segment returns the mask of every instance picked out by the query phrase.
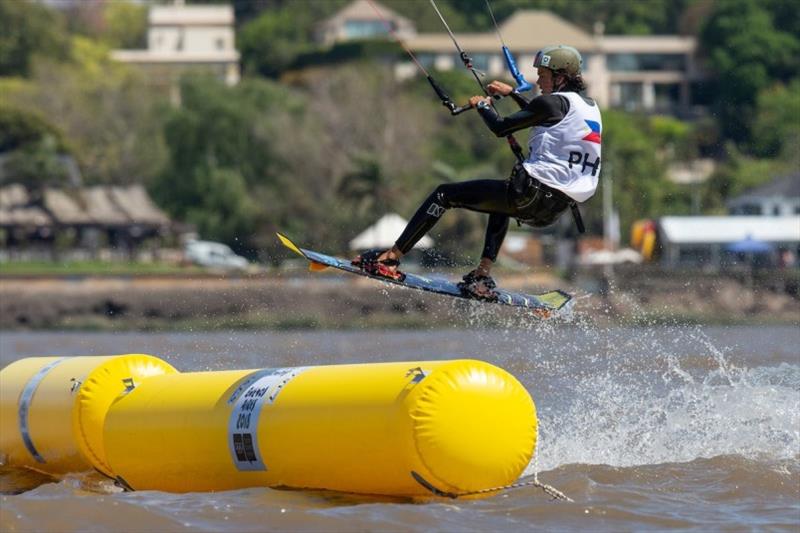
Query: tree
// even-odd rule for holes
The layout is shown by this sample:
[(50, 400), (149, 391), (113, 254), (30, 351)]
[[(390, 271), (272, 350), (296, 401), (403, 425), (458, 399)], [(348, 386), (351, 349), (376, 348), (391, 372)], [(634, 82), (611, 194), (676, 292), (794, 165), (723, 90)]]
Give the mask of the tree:
[(188, 207), (185, 214), (185, 220), (195, 225), (202, 236), (210, 239), (229, 243), (237, 250), (242, 250), (254, 231), (256, 209), (243, 178), (235, 169), (203, 165), (196, 168), (192, 176), (192, 182), (195, 194), (200, 203)]
[[(389, 68), (375, 68), (374, 64), (362, 63), (321, 70), (308, 80), (303, 92), (307, 107), (291, 122), (293, 136), (282, 135), (275, 138), (275, 148), (285, 165), (287, 179), (282, 189), (296, 199), (294, 216), (284, 215), (286, 219), (302, 219), (308, 227), (314, 228), (309, 237), (319, 244), (326, 242), (345, 245), (351, 236), (382, 215), (383, 211), (367, 211), (367, 205), (379, 210), (383, 202), (386, 209), (402, 211), (429, 191), (424, 183), (434, 147), (430, 137), (440, 127), (431, 117), (437, 116), (436, 101), (427, 97), (421, 100), (394, 78)], [(351, 216), (363, 212), (363, 219)]]
[(228, 87), (214, 77), (201, 75), (189, 75), (181, 80), (182, 106), (171, 111), (165, 121), (164, 134), (169, 151), (168, 164), (152, 183), (151, 190), (154, 197), (173, 217), (195, 223), (203, 236), (223, 241), (241, 251), (252, 244), (259, 221), (263, 222), (265, 214), (271, 216), (274, 205), (282, 206), (287, 200), (279, 191), (273, 204), (266, 204), (262, 201), (275, 186), (275, 176), (280, 173), (280, 164), (272, 145), (273, 138), (285, 133), (275, 125), (277, 111), (284, 104), (289, 111), (296, 107), (290, 94), (273, 83), (257, 79), (245, 80), (236, 87)]
[(101, 37), (111, 48), (132, 49), (146, 47), (147, 23), (147, 6), (123, 0), (115, 0), (105, 4), (103, 13), (105, 21), (105, 30)]
[(65, 185), (69, 176), (67, 170), (61, 159), (62, 154), (58, 151), (58, 142), (54, 136), (47, 135), (35, 142), (25, 144), (22, 148), (6, 153), (2, 168), (2, 182), (22, 184), (33, 191), (47, 185)]
[(725, 201), (741, 194), (747, 190), (763, 184), (771, 180), (775, 176), (793, 170), (787, 164), (776, 159), (755, 159), (741, 153), (732, 142), (727, 146), (728, 156), (724, 164), (719, 167), (705, 184), (703, 195), (703, 202), (706, 210), (725, 213)]
[(229, 87), (211, 75), (187, 75), (181, 81), (181, 108), (175, 110), (167, 121), (165, 129), (171, 154), (171, 171), (181, 174), (190, 172), (193, 167), (207, 161), (217, 167), (237, 169), (248, 185), (262, 184), (270, 180), (280, 162), (273, 147), (275, 138), (288, 133), (286, 129), (281, 130), (277, 124), (283, 122), (280, 117), (285, 113), (295, 113), (297, 106), (296, 99), (286, 88), (274, 83), (256, 78), (244, 80), (235, 87)]
[(752, 139), (753, 118), (757, 96), (759, 92), (776, 82), (787, 82), (800, 71), (798, 56), (800, 52), (800, 36), (777, 29), (774, 23), (772, 14), (756, 0), (728, 0), (718, 3), (701, 34), (701, 44), (708, 56), (710, 66), (717, 74), (715, 107), (720, 119), (725, 137), (743, 144)]
[(58, 12), (40, 3), (26, 0), (0, 0), (0, 19), (2, 26), (0, 33), (0, 76), (29, 76), (34, 56), (45, 56), (61, 61), (67, 59), (70, 50), (63, 19)]
[(58, 184), (64, 182), (67, 177), (67, 172), (61, 158), (67, 151), (61, 132), (54, 126), (45, 120), (40, 114), (19, 109), (0, 104), (0, 155), (2, 162), (0, 166), (0, 182), (11, 183), (19, 183), (34, 189), (47, 184)]
[(37, 144), (49, 137), (56, 141), (55, 148), (61, 150), (65, 149), (61, 132), (54, 126), (43, 118), (40, 113), (33, 111), (28, 111), (10, 106), (6, 104), (0, 104), (0, 153), (24, 148), (32, 144)]
[(697, 146), (696, 137), (693, 130), (693, 125), (687, 122), (667, 116), (656, 116), (649, 117), (649, 128), (653, 134), (661, 156), (666, 159), (684, 161), (691, 160), (697, 157)]
[(794, 0), (763, 0), (762, 4), (773, 16), (773, 23), (778, 30), (797, 36), (800, 35), (800, 10), (797, 9), (797, 2)]
[(796, 78), (788, 85), (778, 85), (765, 89), (758, 95), (756, 113), (753, 131), (753, 151), (757, 156), (771, 158), (779, 158), (793, 162), (800, 166), (800, 78)]
[(160, 106), (164, 103), (137, 70), (110, 60), (107, 47), (84, 37), (75, 37), (72, 42), (70, 63), (58, 63), (39, 58), (32, 69), (30, 83), (10, 88), (3, 96), (12, 105), (20, 109), (40, 112), (59, 127), (77, 159), (83, 175), (88, 183), (111, 183), (122, 184), (146, 182), (162, 169), (165, 154), (161, 132)]
[(328, 13), (332, 13), (345, 3), (340, 0), (315, 3), (315, 9), (310, 10), (305, 2), (291, 2), (271, 10), (265, 10), (256, 18), (245, 24), (237, 34), (237, 45), (242, 57), (242, 64), (245, 72), (275, 78), (289, 66), (299, 54), (315, 48), (311, 43), (314, 25)]
[[(634, 221), (641, 218), (652, 218), (668, 212), (675, 212), (673, 203), (679, 199), (676, 187), (666, 179), (666, 155), (661, 149), (654, 130), (663, 127), (656, 121), (656, 128), (648, 117), (608, 110), (603, 112), (603, 163), (600, 178), (602, 187), (606, 185), (607, 180), (613, 179), (613, 195), (615, 208), (619, 210), (623, 235)], [(601, 217), (601, 202), (596, 198), (586, 204), (587, 221), (594, 229), (599, 229)]]

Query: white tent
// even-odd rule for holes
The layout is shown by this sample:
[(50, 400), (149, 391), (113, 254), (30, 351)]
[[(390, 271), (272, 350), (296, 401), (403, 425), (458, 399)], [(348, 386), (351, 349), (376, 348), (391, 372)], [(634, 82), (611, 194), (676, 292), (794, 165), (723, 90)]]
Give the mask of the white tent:
[[(374, 224), (350, 241), (349, 245), (352, 250), (362, 250), (376, 248), (391, 248), (404, 229), (408, 222), (397, 214), (392, 213), (385, 215)], [(415, 248), (431, 248), (433, 245), (433, 240), (427, 236), (423, 236), (421, 240), (415, 245)]]

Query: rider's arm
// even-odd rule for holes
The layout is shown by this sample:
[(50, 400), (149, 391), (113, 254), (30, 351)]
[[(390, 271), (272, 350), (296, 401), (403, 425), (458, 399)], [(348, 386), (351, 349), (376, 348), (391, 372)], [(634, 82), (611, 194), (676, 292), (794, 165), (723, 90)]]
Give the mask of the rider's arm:
[(530, 102), (530, 101), (520, 94), (516, 92), (512, 92), (509, 96), (517, 103), (520, 108), (520, 109), (524, 109)]
[(551, 126), (563, 119), (569, 109), (569, 99), (559, 95), (543, 95), (535, 98), (519, 111), (507, 117), (502, 117), (490, 106), (478, 106), (478, 112), (491, 131), (498, 137), (503, 137), (522, 129), (540, 125)]

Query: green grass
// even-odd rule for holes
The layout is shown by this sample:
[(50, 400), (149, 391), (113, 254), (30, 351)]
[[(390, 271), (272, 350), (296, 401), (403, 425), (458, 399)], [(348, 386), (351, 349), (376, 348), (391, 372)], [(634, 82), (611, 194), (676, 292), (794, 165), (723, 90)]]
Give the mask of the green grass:
[(192, 266), (182, 266), (164, 263), (109, 262), (99, 261), (71, 261), (67, 262), (33, 261), (8, 262), (0, 263), (0, 275), (22, 276), (29, 275), (131, 275), (154, 274), (174, 274), (201, 273), (202, 269)]

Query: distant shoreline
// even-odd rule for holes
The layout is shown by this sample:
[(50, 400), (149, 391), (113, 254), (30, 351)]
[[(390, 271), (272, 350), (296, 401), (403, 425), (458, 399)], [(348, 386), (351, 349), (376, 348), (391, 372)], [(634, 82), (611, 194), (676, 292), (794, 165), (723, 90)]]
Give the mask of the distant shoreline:
[[(452, 327), (524, 327), (532, 319), (523, 311), (424, 293), (334, 273), (316, 274), (294, 271), (265, 275), (230, 277), (215, 275), (166, 276), (0, 276), (0, 330), (87, 330), (124, 331), (137, 330), (312, 329)], [(647, 277), (637, 280), (625, 274), (608, 280), (577, 278), (572, 284), (547, 275), (498, 275), (501, 286), (529, 293), (558, 287), (577, 295), (571, 319), (590, 320), (597, 323), (640, 324), (800, 324), (800, 298), (768, 289), (753, 289), (731, 278), (715, 277), (689, 280)], [(596, 285), (605, 284), (600, 294)]]

